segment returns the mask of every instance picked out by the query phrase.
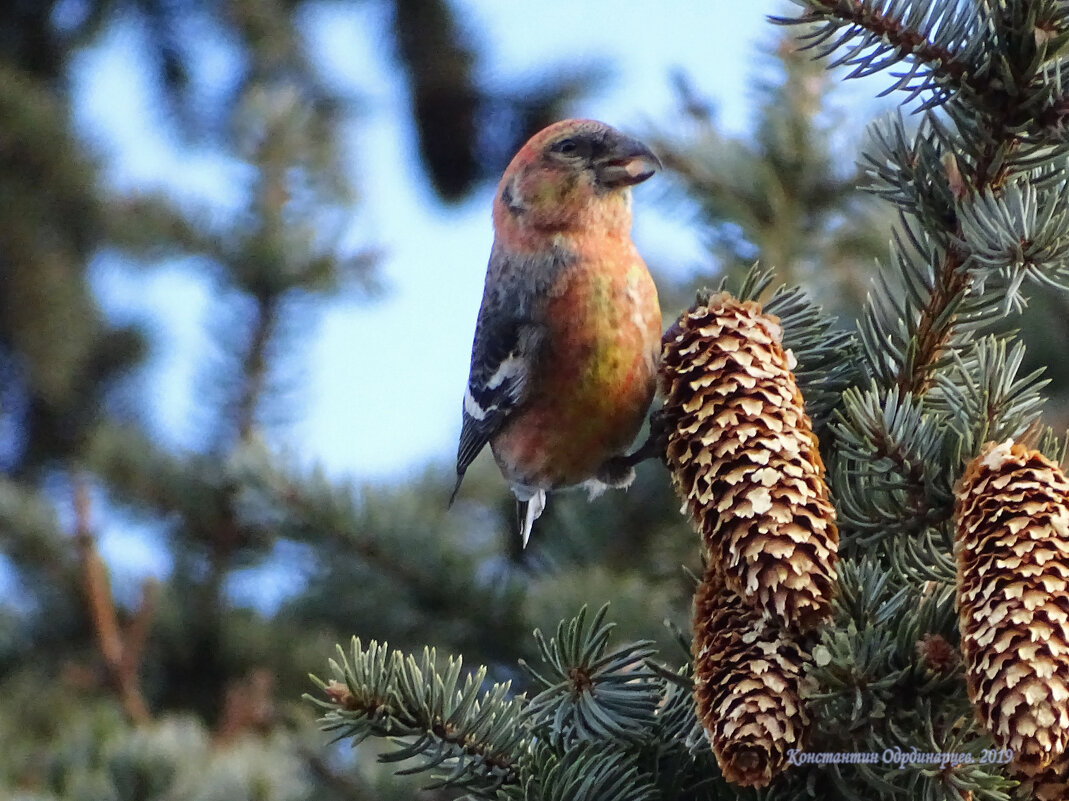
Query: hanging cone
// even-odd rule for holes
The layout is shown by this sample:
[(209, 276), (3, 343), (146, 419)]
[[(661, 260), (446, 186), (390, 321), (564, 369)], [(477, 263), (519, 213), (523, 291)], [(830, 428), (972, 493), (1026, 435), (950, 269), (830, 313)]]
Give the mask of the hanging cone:
[(956, 489), (956, 545), (959, 620), (968, 693), (982, 725), (990, 732), (998, 746), (1014, 751), (1013, 769), (1020, 777), (1035, 777), (1050, 785), (1051, 768), (1069, 746), (1069, 482), (1059, 467), (1035, 451), (1009, 440), (999, 444), (989, 443), (968, 466)]
[(1018, 796), (1036, 801), (1066, 801), (1069, 797), (1069, 754), (1064, 754), (1060, 757), (1055, 757), (1047, 767), (1040, 768), (1014, 760), (1011, 764), (1011, 768), (1021, 782)]
[(710, 562), (724, 571), (726, 584), (750, 604), (758, 606), (785, 625), (806, 631), (828, 617), (836, 576), (838, 533), (815, 437), (792, 372), (793, 359), (782, 347), (780, 326), (775, 318), (761, 313), (758, 303), (737, 301), (724, 292), (685, 313), (665, 336), (661, 372), (665, 400), (664, 417), (668, 438), (666, 456), (676, 490), (699, 528)]
[(721, 573), (710, 569), (695, 594), (693, 623), (694, 691), (697, 710), (723, 775), (728, 781), (741, 786), (764, 787), (787, 766), (791, 749), (804, 750), (810, 720), (799, 695), (804, 656), (792, 633), (782, 629), (724, 585)]

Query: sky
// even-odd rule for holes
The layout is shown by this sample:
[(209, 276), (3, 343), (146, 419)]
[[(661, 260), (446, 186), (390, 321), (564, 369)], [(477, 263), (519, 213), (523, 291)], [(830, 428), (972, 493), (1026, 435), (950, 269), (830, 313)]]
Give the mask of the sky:
[[(491, 185), (456, 207), (437, 204), (420, 170), (404, 92), (387, 45), (385, 3), (367, 0), (354, 4), (323, 4), (308, 16), (308, 31), (323, 69), (360, 98), (360, 109), (345, 137), (362, 203), (354, 212), (351, 240), (379, 248), (384, 292), (372, 301), (349, 295), (326, 305), (309, 335), (287, 422), (271, 429), (269, 443), (339, 478), (385, 483), (401, 481), (431, 461), (447, 464), (454, 457), (472, 337), (492, 236), (490, 225)], [(759, 52), (783, 33), (764, 19), (785, 6), (773, 0), (676, 0), (655, 5), (637, 0), (541, 0), (536, 6), (488, 0), (453, 0), (459, 16), (483, 51), (482, 78), (491, 82), (590, 57), (608, 63), (614, 75), (603, 89), (571, 110), (574, 116), (598, 118), (634, 134), (671, 119), (675, 104), (668, 75), (680, 67), (714, 104), (718, 121), (728, 132), (741, 133), (750, 126), (749, 91)], [(167, 125), (138, 66), (139, 44), (132, 31), (119, 29), (81, 59), (75, 71), (78, 128), (104, 159), (106, 179), (120, 189), (164, 189), (190, 201), (226, 209), (239, 203), (241, 176), (210, 152), (188, 152), (167, 135)], [(193, 448), (198, 442), (197, 398), (200, 369), (212, 352), (206, 324), (221, 310), (209, 279), (190, 264), (132, 265), (111, 254), (100, 254), (90, 274), (104, 312), (116, 323), (139, 322), (150, 332), (152, 354), (140, 380), (151, 401), (151, 422), (172, 448)], [(635, 242), (650, 262), (686, 270), (703, 260), (699, 235), (689, 219), (667, 219), (654, 180), (635, 189)]]

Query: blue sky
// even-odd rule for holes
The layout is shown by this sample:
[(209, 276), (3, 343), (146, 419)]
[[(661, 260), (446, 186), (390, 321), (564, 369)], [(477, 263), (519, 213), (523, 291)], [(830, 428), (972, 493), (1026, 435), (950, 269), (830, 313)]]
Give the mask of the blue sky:
[[(381, 247), (385, 294), (371, 303), (347, 297), (325, 306), (316, 330), (309, 335), (288, 421), (271, 431), (269, 441), (336, 476), (380, 482), (399, 481), (431, 460), (448, 461), (453, 457), (472, 335), (492, 235), (489, 218), (492, 187), (487, 186), (458, 207), (437, 205), (419, 170), (403, 87), (394, 70), (386, 43), (384, 3), (369, 0), (353, 6), (325, 4), (309, 15), (307, 29), (324, 68), (362, 102), (345, 142), (364, 202), (354, 211), (351, 240)], [(678, 0), (657, 5), (636, 1), (542, 0), (536, 5), (484, 0), (456, 0), (457, 9), (484, 53), (483, 78), (491, 82), (586, 58), (607, 61), (614, 74), (602, 91), (574, 109), (575, 116), (597, 117), (636, 134), (672, 117), (669, 71), (681, 67), (716, 105), (718, 119), (729, 132), (743, 132), (750, 120), (748, 91), (760, 53), (782, 33), (763, 18), (785, 7), (776, 1)], [(76, 112), (80, 129), (103, 157), (109, 182), (121, 188), (164, 188), (192, 202), (208, 204), (224, 213), (240, 198), (242, 174), (210, 152), (189, 152), (176, 145), (145, 81), (139, 78), (137, 37), (121, 28), (81, 60), (74, 76), (82, 99)], [(188, 264), (170, 263), (144, 269), (103, 254), (93, 268), (94, 287), (105, 311), (117, 322), (140, 321), (149, 325), (154, 349), (142, 380), (152, 406), (151, 418), (164, 441), (178, 448), (195, 446), (200, 428), (197, 413), (198, 374), (213, 348), (205, 326), (220, 309), (208, 279)], [(672, 206), (676, 219), (667, 219), (656, 202), (660, 191), (652, 180), (635, 191), (635, 240), (649, 261), (685, 270), (703, 258), (697, 236), (679, 205)], [(433, 320), (433, 326), (414, 328), (402, 320)]]

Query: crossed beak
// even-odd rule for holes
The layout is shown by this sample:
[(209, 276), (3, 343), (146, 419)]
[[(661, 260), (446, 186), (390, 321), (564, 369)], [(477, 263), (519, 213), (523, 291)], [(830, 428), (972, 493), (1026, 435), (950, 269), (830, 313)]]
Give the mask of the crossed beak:
[(610, 188), (618, 188), (635, 185), (646, 180), (662, 167), (661, 162), (646, 145), (636, 139), (620, 136), (612, 145), (608, 152), (594, 163), (594, 172), (599, 183)]

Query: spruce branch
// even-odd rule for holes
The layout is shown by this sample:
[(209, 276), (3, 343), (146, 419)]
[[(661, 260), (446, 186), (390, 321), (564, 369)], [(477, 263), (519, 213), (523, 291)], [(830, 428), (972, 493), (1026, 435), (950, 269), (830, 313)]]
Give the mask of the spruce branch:
[(892, 233), (889, 267), (878, 273), (859, 322), (858, 333), (866, 368), (884, 387), (896, 386), (901, 393), (923, 394), (929, 387), (932, 375), (953, 348), (955, 334), (968, 326), (974, 327), (995, 320), (1004, 310), (992, 293), (971, 292), (970, 252), (962, 246), (961, 228), (955, 210), (959, 198), (977, 179), (970, 167), (982, 159), (978, 156), (966, 163), (952, 154), (960, 151), (952, 134), (931, 114), (926, 114), (915, 134), (909, 134), (900, 115), (872, 128), (872, 148), (863, 156), (870, 179), (869, 191), (899, 206), (899, 223)]
[[(834, 628), (824, 629), (820, 642), (813, 649), (813, 662), (807, 676), (816, 689), (807, 697), (821, 733), (817, 739), (823, 749), (880, 750), (895, 743), (902, 744), (908, 732), (930, 718), (913, 705), (934, 697), (939, 699), (939, 715), (953, 720), (969, 712), (961, 697), (961, 678), (953, 652), (955, 611), (952, 585), (910, 586), (897, 571), (887, 569), (886, 560), (875, 554), (844, 562)], [(936, 646), (926, 642), (944, 642), (943, 663), (926, 660), (924, 647), (937, 654)]]
[[(907, 602), (888, 623), (895, 636), (894, 657), (908, 668), (911, 693), (922, 698), (940, 698), (941, 708), (936, 716), (918, 716), (924, 720), (968, 716), (969, 708), (960, 694), (961, 675), (957, 658), (955, 588), (950, 584), (932, 582), (921, 586), (919, 592), (911, 592)], [(933, 645), (933, 639), (940, 644)]]
[[(843, 46), (847, 51), (834, 62), (855, 65), (855, 74), (868, 74), (907, 58), (913, 64), (897, 84), (914, 98), (928, 93), (920, 109), (926, 113), (915, 136), (907, 136), (901, 118), (874, 131), (874, 148), (863, 158), (874, 183), (871, 191), (898, 204), (904, 215), (892, 249), (892, 264), (906, 292), (898, 302), (889, 302), (886, 281), (870, 300), (860, 337), (875, 374), (901, 391), (922, 394), (930, 388), (932, 372), (955, 347), (959, 326), (981, 318), (992, 319), (998, 309), (989, 303), (970, 308), (975, 299), (1000, 293), (984, 290), (984, 282), (1001, 272), (1006, 286), (1002, 296), (1013, 302), (1024, 276), (1061, 285), (1065, 282), (1059, 227), (1062, 205), (1013, 188), (1014, 175), (1039, 168), (1046, 183), (1059, 183), (1053, 165), (1065, 148), (1044, 141), (1034, 119), (1062, 98), (1059, 49), (1067, 36), (1063, 9), (1052, 1), (996, 5), (911, 2), (900, 0), (797, 0), (807, 11), (783, 23), (824, 22), (809, 37), (825, 58)], [(928, 111), (938, 104), (946, 112), (943, 120)]]
[(970, 349), (956, 353), (952, 364), (938, 375), (929, 399), (931, 406), (942, 411), (959, 437), (957, 462), (961, 464), (975, 456), (984, 442), (1018, 438), (1038, 420), (1042, 411), (1043, 399), (1039, 392), (1050, 382), (1042, 378), (1044, 370), (1038, 369), (1024, 376), (1017, 376), (1025, 355), (1024, 345), (1019, 342), (1010, 345), (1006, 338), (990, 336), (977, 340)]
[(390, 550), (388, 538), (380, 536), (372, 526), (364, 526), (357, 492), (350, 485), (330, 481), (321, 470), (315, 469), (304, 475), (282, 469), (261, 443), (253, 441), (238, 449), (229, 463), (232, 469), (231, 480), (241, 489), (237, 509), (241, 517), (256, 527), (271, 527), (282, 537), (299, 542), (312, 542), (324, 537), (418, 593), (436, 596), (435, 585), (441, 578), (433, 578)]
[(927, 93), (919, 108), (922, 112), (954, 101), (971, 105), (1009, 130), (1050, 133), (1031, 137), (1040, 142), (1057, 137), (1068, 106), (1056, 60), (1069, 34), (1064, 8), (1055, 0), (999, 4), (918, 2), (914, 0), (792, 0), (806, 10), (796, 17), (771, 17), (772, 22), (784, 25), (809, 25), (813, 29), (799, 37), (832, 67), (853, 67), (847, 78), (865, 77), (907, 61), (904, 71), (892, 74), (896, 81), (881, 94), (904, 91), (907, 104)]
[(540, 692), (531, 699), (524, 713), (533, 731), (556, 748), (562, 749), (581, 742), (640, 743), (649, 738), (663, 690), (662, 682), (644, 663), (655, 654), (651, 641), (641, 641), (609, 650), (608, 641), (615, 624), (605, 622), (607, 603), (587, 623), (587, 608), (583, 608), (575, 618), (561, 622), (554, 637), (547, 640), (539, 629), (534, 633), (542, 663), (537, 668), (522, 659), (520, 663), (532, 677)]
[(537, 798), (541, 801), (596, 801), (612, 799), (616, 801), (654, 801), (662, 797), (657, 787), (650, 782), (648, 777), (642, 776), (632, 754), (615, 750), (610, 746), (586, 743), (574, 745), (566, 750), (562, 756), (548, 758), (546, 770), (535, 773), (536, 778), (525, 788), (524, 799)]
[(484, 687), (487, 670), (484, 666), (462, 678), (462, 659), (451, 656), (440, 670), (435, 649), (425, 649), (418, 658), (373, 641), (366, 646), (354, 637), (348, 654), (339, 646), (338, 659), (329, 661), (333, 678), (328, 683), (312, 675), (312, 679), (329, 700), (304, 696), (325, 711), (321, 719), (323, 729), (338, 732), (338, 738), (350, 738), (356, 745), (371, 736), (393, 740), (397, 747), (379, 757), (382, 762), (414, 762), (398, 773), (434, 772), (434, 787), (460, 787), (492, 795), (501, 785), (518, 781), (516, 760), (520, 757), (525, 736), (520, 713), (525, 701), (523, 697), (510, 697), (510, 682)]
[(906, 674), (906, 666), (892, 664), (894, 634), (887, 628), (861, 628), (852, 622), (841, 628), (824, 630), (822, 638), (812, 651), (813, 664), (806, 676), (820, 688), (807, 696), (810, 713), (821, 733), (817, 741), (836, 750), (865, 750), (865, 745), (879, 742), (873, 726), (885, 723), (891, 709), (895, 707), (900, 686)]
[(840, 590), (834, 602), (835, 621), (841, 624), (852, 623), (861, 627), (885, 628), (900, 613), (909, 600), (909, 589), (894, 580), (894, 574), (887, 570), (879, 556), (867, 555), (853, 560), (844, 560), (840, 583)]
[(836, 788), (835, 797), (858, 799), (875, 796), (944, 799), (958, 797), (947, 792), (948, 786), (964, 797), (1006, 800), (1005, 791), (1011, 784), (997, 765), (980, 764), (981, 750), (991, 743), (973, 724), (973, 716), (963, 692), (962, 666), (957, 648), (955, 587), (949, 582), (917, 583), (887, 564), (882, 555), (874, 554), (843, 562), (834, 628), (826, 628), (813, 650), (813, 662), (806, 676), (814, 688), (807, 698), (817, 726), (812, 749), (902, 753), (908, 759), (913, 752), (972, 754), (972, 760), (953, 760), (943, 763), (907, 765), (904, 770), (883, 759), (871, 765), (822, 766), (822, 773)]
[(662, 678), (664, 689), (662, 699), (656, 713), (656, 722), (659, 732), (657, 740), (660, 747), (672, 747), (683, 744), (688, 752), (696, 756), (708, 754), (708, 744), (701, 724), (694, 714), (693, 693), (694, 686), (691, 663), (674, 670), (653, 661), (648, 661), (647, 666)]
[(1043, 427), (1038, 437), (1038, 442), (1036, 449), (1045, 456), (1055, 463), (1065, 468), (1069, 467), (1069, 431), (1063, 432), (1055, 432), (1051, 427)]
[(957, 318), (957, 308), (963, 301), (968, 285), (968, 274), (961, 268), (967, 257), (960, 250), (948, 249), (937, 263), (939, 267), (928, 299), (921, 307), (913, 337), (907, 350), (907, 356), (898, 367), (896, 386), (900, 392), (923, 394), (930, 387), (931, 375), (938, 364), (951, 340)]
[[(368, 583), (366, 589), (402, 586), (407, 603), (440, 621), (459, 621), (490, 650), (481, 657), (487, 661), (516, 657), (507, 647), (524, 627), (521, 578), (514, 574), (490, 575), (476, 573), (482, 557), (476, 544), (459, 545), (464, 519), (451, 518), (435, 528), (428, 521), (440, 517), (437, 495), (441, 485), (431, 479), (402, 499), (399, 495), (366, 493), (348, 482), (332, 481), (318, 469), (302, 472), (287, 469), (259, 443), (251, 442), (238, 449), (227, 463), (229, 479), (239, 488), (235, 510), (244, 528), (269, 531), (277, 538), (303, 544), (318, 544), (326, 570), (339, 570), (344, 578), (356, 575)], [(352, 567), (344, 570), (330, 564), (332, 553)], [(322, 601), (336, 607), (334, 600), (326, 597)], [(425, 508), (434, 503), (433, 513)]]
[(978, 733), (970, 726), (963, 726), (960, 719), (947, 726), (942, 725), (940, 711), (933, 708), (931, 703), (923, 703), (919, 705), (918, 723), (911, 735), (899, 737), (894, 748), (906, 757), (913, 753), (923, 754), (970, 755), (911, 766), (904, 771), (896, 767), (891, 770), (899, 774), (896, 779), (902, 780), (905, 797), (927, 801), (1008, 801), (1020, 795), (1013, 794), (1016, 782), (1002, 774), (996, 764), (981, 762), (984, 750), (993, 747), (990, 738)]
[(868, 179), (865, 189), (871, 194), (894, 204), (903, 212), (929, 221), (929, 229), (953, 228), (955, 203), (967, 190), (961, 164), (964, 157), (953, 133), (939, 116), (925, 113), (912, 129), (900, 111), (867, 126), (868, 145), (860, 155), (861, 164)]
[(80, 565), (71, 552), (69, 538), (57, 521), (53, 507), (47, 503), (43, 494), (32, 490), (21, 483), (5, 477), (0, 479), (0, 553), (26, 570), (38, 573), (59, 586), (67, 585), (80, 573)]
[(839, 503), (840, 523), (851, 536), (844, 539), (844, 548), (861, 547), (891, 536), (916, 534), (929, 526), (938, 525), (949, 519), (952, 507), (950, 488), (942, 466), (946, 443), (946, 419), (941, 415), (931, 413), (920, 399), (908, 394), (900, 396), (896, 388), (884, 393), (874, 382), (867, 390), (852, 388), (843, 393), (843, 410), (832, 428), (836, 435), (838, 454), (835, 486)]
[(1063, 143), (1066, 136), (1066, 122), (1069, 118), (1069, 97), (1059, 97), (1052, 101), (1047, 106), (1036, 118), (1037, 127), (1041, 133), (1039, 138), (1057, 144)]
[(371, 737), (391, 740), (396, 747), (379, 757), (382, 762), (404, 764), (399, 773), (433, 772), (434, 786), (465, 789), (471, 798), (588, 801), (623, 798), (639, 801), (661, 797), (666, 782), (679, 789), (679, 797), (712, 800), (735, 796), (722, 794), (705, 740), (697, 735), (688, 669), (676, 671), (651, 662), (654, 652), (645, 641), (610, 649), (608, 637), (614, 625), (605, 622), (606, 607), (591, 617), (585, 608), (575, 617), (562, 622), (551, 640), (536, 632), (543, 659), (538, 668), (525, 667), (544, 690), (529, 702), (525, 695), (512, 696), (509, 682), (486, 686), (486, 667), (465, 675), (459, 657), (440, 661), (432, 648), (417, 657), (372, 641), (366, 645), (356, 639), (330, 663), (330, 680), (312, 679), (325, 697), (304, 696), (322, 710), (321, 727), (356, 745)]
[(906, 60), (912, 63), (906, 72), (894, 75), (898, 80), (883, 93), (906, 91), (908, 103), (927, 91), (934, 95), (925, 105), (932, 106), (944, 101), (953, 92), (965, 89), (976, 91), (976, 63), (983, 54), (983, 42), (977, 35), (981, 22), (973, 4), (930, 4), (905, 0), (793, 0), (806, 10), (796, 18), (771, 17), (773, 23), (787, 25), (810, 24), (813, 30), (798, 37), (807, 43), (804, 49), (816, 49), (819, 57), (827, 58), (842, 47), (845, 52), (828, 65), (854, 67), (848, 78), (866, 77)]
[(231, 255), (232, 242), (213, 228), (218, 228), (218, 215), (213, 214), (211, 208), (187, 207), (177, 208), (170, 197), (161, 191), (146, 190), (109, 199), (108, 215), (105, 220), (110, 238), (131, 261), (152, 261), (195, 254), (212, 262), (221, 262)]
[(913, 586), (921, 586), (928, 582), (934, 582), (949, 586), (953, 585), (956, 580), (956, 568), (952, 555), (952, 540), (945, 527), (930, 527), (912, 536), (898, 538), (890, 543), (888, 558), (892, 569)]
[(1067, 187), (1064, 178), (1041, 190), (1030, 180), (1015, 180), (1006, 184), (997, 194), (989, 190), (968, 197), (958, 208), (962, 247), (970, 253), (970, 268), (979, 273), (976, 290), (984, 291), (983, 275), (994, 270), (1008, 286), (1006, 292), (1008, 304), (1021, 306), (1020, 287), (1025, 279), (1061, 290), (1069, 289), (1069, 204), (1066, 199)]

